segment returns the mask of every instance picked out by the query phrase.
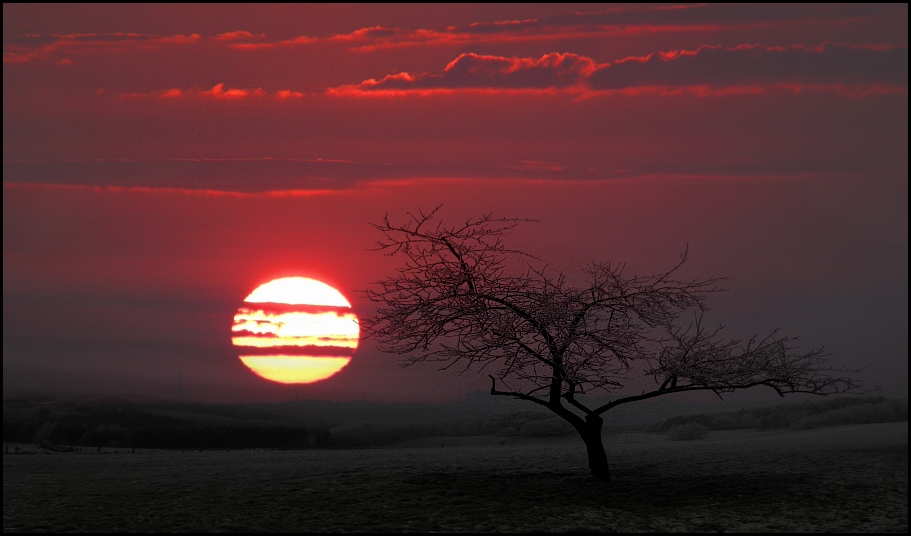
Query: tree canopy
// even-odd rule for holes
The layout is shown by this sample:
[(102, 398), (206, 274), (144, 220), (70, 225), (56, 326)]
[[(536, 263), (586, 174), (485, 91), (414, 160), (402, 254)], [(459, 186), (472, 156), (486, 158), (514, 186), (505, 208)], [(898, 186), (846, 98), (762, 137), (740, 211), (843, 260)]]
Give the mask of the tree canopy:
[[(411, 214), (403, 223), (393, 223), (388, 216), (374, 227), (384, 235), (376, 249), (403, 260), (396, 274), (375, 283), (364, 295), (379, 306), (362, 321), (366, 334), (376, 340), (381, 350), (400, 355), (404, 366), (430, 361), (441, 363), (441, 369), (480, 370), (491, 376), (491, 394), (511, 396), (544, 406), (572, 424), (585, 439), (597, 429), (600, 448), (601, 414), (618, 405), (672, 393), (703, 390), (719, 394), (764, 385), (781, 394), (801, 392), (823, 395), (841, 392), (861, 392), (862, 383), (849, 375), (855, 371), (833, 366), (822, 348), (801, 352), (797, 339), (774, 332), (745, 339), (725, 339), (721, 327), (708, 328), (703, 320), (709, 295), (721, 291), (722, 278), (684, 279), (678, 275), (689, 257), (686, 249), (670, 270), (652, 275), (629, 275), (624, 264), (593, 262), (580, 268), (582, 283), (572, 283), (564, 273), (549, 270), (528, 253), (506, 247), (504, 237), (524, 220), (487, 215), (450, 227), (435, 219), (439, 207), (428, 213)], [(575, 397), (581, 393), (616, 392), (633, 384), (641, 387), (643, 378), (652, 380), (653, 388), (590, 408)]]

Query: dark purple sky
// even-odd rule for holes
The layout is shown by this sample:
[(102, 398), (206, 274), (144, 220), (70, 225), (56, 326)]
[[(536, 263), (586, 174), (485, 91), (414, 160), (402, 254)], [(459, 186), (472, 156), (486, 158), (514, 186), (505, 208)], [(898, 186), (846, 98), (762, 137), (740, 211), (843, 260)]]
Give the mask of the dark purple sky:
[[(189, 398), (217, 401), (288, 400), (294, 391), (253, 376), (238, 360), (230, 342), (231, 319), (240, 301), (258, 284), (286, 274), (315, 277), (339, 288), (361, 313), (371, 308), (354, 293), (393, 270), (388, 258), (366, 250), (376, 238), (368, 222), (443, 203), (442, 217), (451, 222), (487, 212), (539, 220), (520, 228), (513, 241), (569, 273), (587, 261), (626, 261), (630, 270), (649, 272), (668, 268), (689, 243), (688, 276), (727, 275), (730, 291), (715, 299), (711, 318), (738, 336), (775, 328), (804, 338), (808, 348), (824, 344), (838, 364), (859, 368), (889, 396), (907, 396), (908, 331), (908, 6), (712, 6), (269, 6), (29, 5), (4, 5), (3, 393), (57, 390), (173, 397), (179, 369)], [(457, 375), (400, 367), (366, 340), (347, 369), (330, 380), (297, 389), (307, 399), (444, 400), (457, 396)], [(485, 385), (472, 374), (462, 377), (462, 390)]]

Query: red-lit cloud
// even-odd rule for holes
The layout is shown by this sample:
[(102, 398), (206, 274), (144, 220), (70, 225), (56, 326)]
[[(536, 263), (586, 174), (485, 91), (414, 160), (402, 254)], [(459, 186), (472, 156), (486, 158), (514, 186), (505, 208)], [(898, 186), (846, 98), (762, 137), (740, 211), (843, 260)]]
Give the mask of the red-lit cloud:
[(68, 54), (83, 54), (109, 51), (118, 52), (155, 49), (165, 45), (183, 45), (201, 42), (203, 38), (198, 34), (165, 36), (134, 33), (115, 33), (105, 34), (85, 33), (87, 34), (45, 35), (32, 34), (4, 40), (3, 60), (5, 64), (25, 63), (38, 59), (45, 59)]
[(210, 39), (217, 41), (232, 41), (242, 39), (265, 38), (265, 34), (261, 34), (257, 36), (247, 31), (235, 31), (231, 32), (226, 32), (215, 36)]
[(374, 26), (376, 27), (364, 28), (345, 34), (336, 34), (328, 39), (335, 41), (359, 41), (377, 39), (386, 39), (393, 38), (402, 34), (402, 30), (398, 29), (387, 28), (380, 26)]
[[(226, 88), (224, 84), (217, 84), (208, 90), (198, 89), (192, 89), (182, 90), (177, 88), (145, 93), (129, 92), (118, 95), (120, 99), (146, 98), (150, 97), (164, 99), (193, 98), (203, 98), (228, 101), (253, 97), (264, 97), (270, 95), (261, 88), (246, 89), (236, 88)], [(305, 95), (301, 92), (289, 90), (280, 90), (272, 93), (273, 97), (280, 100), (301, 98)]]
[(279, 42), (263, 42), (267, 35), (263, 33), (256, 35), (248, 31), (238, 30), (205, 37), (197, 33), (186, 35), (181, 34), (168, 36), (123, 32), (103, 34), (97, 33), (75, 34), (56, 34), (44, 35), (34, 34), (4, 39), (3, 52), (3, 61), (8, 64), (25, 63), (35, 60), (51, 59), (66, 55), (80, 55), (116, 52), (139, 52), (155, 50), (168, 45), (211, 45), (233, 49), (273, 48), (277, 45), (300, 44), (318, 41), (304, 36)]
[(770, 5), (728, 5), (703, 4), (686, 6), (653, 6), (616, 8), (598, 12), (569, 13), (538, 18), (482, 22), (437, 28), (402, 28), (377, 25), (323, 36), (301, 35), (292, 38), (270, 39), (266, 33), (243, 30), (226, 31), (207, 36), (201, 33), (162, 35), (129, 32), (62, 34), (29, 34), (4, 38), (4, 63), (26, 63), (37, 59), (58, 58), (67, 55), (154, 49), (165, 45), (182, 44), (214, 45), (240, 51), (265, 50), (322, 43), (339, 45), (358, 52), (369, 52), (400, 47), (445, 46), (611, 38), (624, 35), (653, 34), (663, 32), (714, 32), (749, 27), (768, 27), (818, 23), (849, 23), (855, 21), (907, 16), (907, 7), (884, 5), (836, 5), (822, 6)]
[(673, 88), (699, 88), (703, 94), (740, 94), (761, 91), (763, 86), (776, 85), (792, 89), (858, 88), (863, 87), (906, 89), (908, 80), (908, 46), (826, 44), (815, 47), (802, 46), (778, 47), (748, 44), (732, 47), (706, 45), (697, 49), (653, 53), (643, 57), (631, 57), (600, 65), (590, 58), (574, 54), (551, 53), (538, 58), (512, 58), (464, 53), (448, 64), (442, 72), (413, 75), (406, 72), (389, 75), (379, 80), (369, 79), (356, 86), (336, 87), (335, 94), (353, 93), (472, 89), (515, 89), (532, 90), (574, 88), (579, 91), (622, 90), (633, 88), (657, 88), (673, 93)]
[(651, 54), (643, 58), (629, 58), (615, 62), (598, 70), (586, 81), (593, 89), (615, 89), (644, 86), (684, 86), (702, 84), (721, 86), (755, 83), (784, 82), (812, 84), (839, 83), (875, 83), (893, 85), (908, 85), (908, 47), (828, 44), (815, 47), (796, 46), (786, 47), (771, 47), (760, 45), (743, 45), (736, 47), (702, 46), (698, 50)]
[(367, 52), (393, 48), (421, 46), (459, 46), (477, 44), (513, 43), (527, 41), (553, 41), (571, 39), (591, 39), (660, 32), (711, 32), (739, 28), (819, 22), (847, 21), (868, 18), (901, 15), (902, 8), (895, 6), (844, 5), (840, 6), (751, 5), (747, 6), (702, 4), (686, 6), (666, 6), (622, 7), (599, 12), (570, 13), (534, 19), (477, 22), (464, 26), (450, 26), (445, 28), (409, 29), (375, 26), (322, 38), (302, 36), (296, 39), (265, 43), (238, 43), (231, 46), (236, 48), (261, 49), (324, 42), (349, 43), (352, 51)]
[(275, 42), (255, 42), (233, 43), (229, 45), (231, 49), (242, 50), (255, 50), (272, 49), (278, 47), (304, 45), (320, 42), (320, 40), (318, 39), (306, 36), (299, 36), (294, 38)]

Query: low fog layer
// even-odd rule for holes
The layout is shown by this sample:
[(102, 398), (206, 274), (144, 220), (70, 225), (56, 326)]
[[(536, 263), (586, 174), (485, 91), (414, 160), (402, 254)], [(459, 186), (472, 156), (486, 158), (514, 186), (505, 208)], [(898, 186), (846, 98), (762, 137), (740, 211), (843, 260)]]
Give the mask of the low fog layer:
[[(427, 437), (493, 436), (503, 438), (553, 437), (576, 434), (565, 421), (516, 401), (490, 397), (484, 392), (471, 392), (465, 400), (444, 404), (391, 404), (360, 402), (301, 401), (276, 404), (214, 405), (155, 402), (129, 402), (112, 398), (80, 397), (10, 398), (4, 401), (4, 442), (115, 448), (297, 448), (380, 447)], [(606, 434), (638, 431), (665, 434), (671, 439), (699, 439), (710, 430), (755, 429), (761, 430), (784, 429), (796, 430), (841, 425), (907, 420), (907, 400), (889, 400), (879, 397), (844, 397), (782, 404), (754, 403), (684, 403), (665, 401), (621, 407), (608, 414)]]

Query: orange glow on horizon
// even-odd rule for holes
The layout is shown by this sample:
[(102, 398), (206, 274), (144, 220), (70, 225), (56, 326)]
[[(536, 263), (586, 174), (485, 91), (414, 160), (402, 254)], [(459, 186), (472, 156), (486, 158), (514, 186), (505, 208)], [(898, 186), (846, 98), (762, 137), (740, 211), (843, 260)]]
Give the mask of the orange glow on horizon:
[[(247, 296), (244, 306), (240, 307), (234, 317), (232, 342), (241, 354), (250, 353), (263, 354), (252, 350), (273, 348), (282, 354), (270, 355), (239, 355), (241, 361), (256, 374), (266, 379), (282, 383), (309, 383), (329, 378), (349, 363), (359, 341), (359, 327), (356, 314), (350, 312), (350, 302), (339, 292), (330, 286), (316, 280), (300, 277), (289, 277), (274, 280), (260, 286)], [(311, 347), (321, 347), (320, 356), (304, 354), (303, 352), (317, 352)]]

